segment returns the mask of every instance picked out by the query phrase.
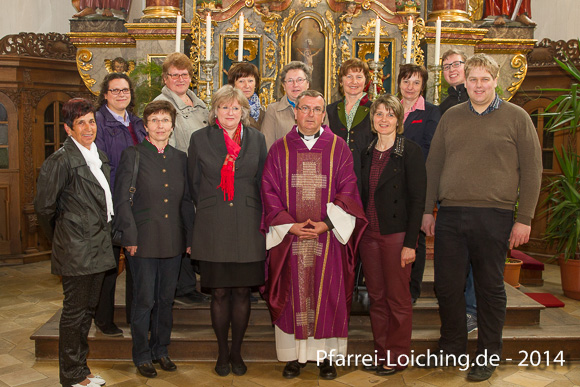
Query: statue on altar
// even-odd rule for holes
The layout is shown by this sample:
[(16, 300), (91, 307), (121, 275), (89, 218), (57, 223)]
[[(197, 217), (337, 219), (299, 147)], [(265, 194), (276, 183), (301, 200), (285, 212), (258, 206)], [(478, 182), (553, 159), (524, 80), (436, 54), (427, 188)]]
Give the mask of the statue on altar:
[(102, 9), (102, 16), (110, 17), (114, 17), (112, 10), (117, 10), (126, 14), (128, 13), (130, 8), (131, 0), (73, 0), (73, 4), (79, 12), (73, 15), (74, 18), (82, 18), (87, 16), (92, 15), (97, 13), (97, 9)]
[(518, 12), (515, 21), (519, 22), (527, 26), (536, 26), (536, 23), (531, 18), (531, 0), (522, 0), (520, 6), (516, 11), (518, 4), (518, 0), (485, 0), (485, 6), (484, 17), (491, 16), (496, 16), (494, 23), (494, 25), (505, 25), (511, 18), (514, 12)]

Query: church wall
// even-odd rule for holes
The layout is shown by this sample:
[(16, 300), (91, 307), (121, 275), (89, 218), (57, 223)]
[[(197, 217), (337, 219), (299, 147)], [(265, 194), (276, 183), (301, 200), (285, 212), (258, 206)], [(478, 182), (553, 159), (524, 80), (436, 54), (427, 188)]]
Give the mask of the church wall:
[(580, 20), (580, 4), (578, 0), (531, 0), (532, 19), (538, 23), (538, 25), (535, 30), (535, 37), (539, 40), (546, 38), (553, 40), (568, 40), (576, 38), (580, 38), (580, 25), (577, 20)]

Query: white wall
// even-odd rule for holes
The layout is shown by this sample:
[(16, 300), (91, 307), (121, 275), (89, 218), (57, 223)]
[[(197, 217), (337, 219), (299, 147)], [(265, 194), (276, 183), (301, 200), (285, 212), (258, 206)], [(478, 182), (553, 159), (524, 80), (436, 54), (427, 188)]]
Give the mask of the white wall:
[[(22, 32), (33, 32), (38, 33), (57, 32), (64, 33), (69, 32), (69, 20), (76, 11), (69, 0), (0, 0), (1, 17), (0, 28), (0, 39), (6, 35)], [(549, 38), (553, 40), (567, 40), (580, 38), (580, 0), (531, 0), (532, 10), (532, 17), (538, 24), (535, 33), (536, 39)], [(128, 19), (130, 21), (141, 16), (141, 11), (144, 5), (144, 0), (132, 0), (131, 9)]]
[[(0, 38), (10, 34), (16, 34), (22, 32), (44, 33), (53, 32), (66, 33), (70, 32), (69, 20), (77, 11), (72, 5), (70, 0), (0, 0)], [(138, 18), (142, 16), (142, 10), (146, 0), (132, 0), (128, 20), (132, 22), (134, 18)]]
[(546, 38), (553, 40), (565, 40), (576, 39), (580, 38), (580, 0), (531, 0), (532, 19), (538, 23), (534, 36), (539, 40)]

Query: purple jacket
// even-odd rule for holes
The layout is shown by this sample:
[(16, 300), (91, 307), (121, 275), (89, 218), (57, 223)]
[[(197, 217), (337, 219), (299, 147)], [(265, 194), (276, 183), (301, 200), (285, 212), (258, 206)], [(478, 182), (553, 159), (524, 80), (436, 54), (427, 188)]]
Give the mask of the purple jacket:
[[(97, 133), (95, 143), (98, 149), (106, 153), (110, 163), (111, 171), (110, 179), (111, 191), (114, 192), (114, 184), (116, 171), (123, 151), (128, 147), (134, 145), (133, 140), (128, 128), (123, 124), (115, 119), (104, 104), (96, 113)], [(135, 132), (139, 143), (141, 143), (147, 134), (144, 127), (142, 119), (133, 114), (128, 112), (130, 121)]]

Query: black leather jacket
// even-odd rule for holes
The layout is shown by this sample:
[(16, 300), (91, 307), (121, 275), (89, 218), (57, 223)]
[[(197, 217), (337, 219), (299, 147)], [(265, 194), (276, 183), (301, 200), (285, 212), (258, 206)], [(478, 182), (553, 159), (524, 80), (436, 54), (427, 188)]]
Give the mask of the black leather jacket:
[[(105, 192), (95, 178), (76, 144), (68, 137), (61, 148), (44, 161), (37, 182), (37, 193), (34, 204), (39, 223), (49, 240), (52, 240), (52, 273), (65, 276), (78, 276), (103, 272), (116, 266), (111, 244), (111, 226), (107, 219)], [(109, 181), (110, 169), (107, 156), (99, 150), (99, 157), (103, 163), (101, 168), (105, 176)]]

